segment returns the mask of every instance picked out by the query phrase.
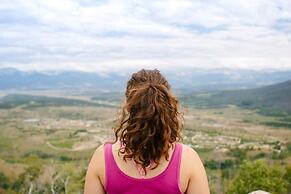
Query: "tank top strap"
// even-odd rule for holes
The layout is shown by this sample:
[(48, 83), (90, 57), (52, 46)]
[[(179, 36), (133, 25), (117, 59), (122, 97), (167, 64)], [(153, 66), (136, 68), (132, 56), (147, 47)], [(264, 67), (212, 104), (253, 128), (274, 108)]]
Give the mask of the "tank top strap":
[(117, 169), (115, 161), (112, 154), (112, 144), (110, 143), (105, 143), (104, 145), (104, 149), (105, 165), (105, 177), (104, 188), (107, 189), (109, 176), (112, 174), (115, 174), (113, 173), (119, 170)]
[(179, 181), (180, 169), (181, 161), (182, 145), (181, 143), (177, 142), (176, 141), (174, 151), (171, 157), (170, 162), (168, 165), (167, 170), (171, 177), (175, 177), (176, 180)]

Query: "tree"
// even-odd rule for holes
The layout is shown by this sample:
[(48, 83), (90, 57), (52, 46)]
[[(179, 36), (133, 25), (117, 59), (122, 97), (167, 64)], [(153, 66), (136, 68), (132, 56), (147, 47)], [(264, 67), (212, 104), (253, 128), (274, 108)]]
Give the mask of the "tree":
[(6, 189), (5, 190), (9, 188), (9, 181), (7, 177), (6, 177), (4, 173), (0, 172), (0, 188)]
[(258, 160), (254, 162), (244, 161), (240, 167), (238, 172), (238, 176), (234, 179), (227, 193), (230, 194), (246, 194), (252, 191), (257, 190), (264, 190), (269, 192), (273, 194), (279, 194), (287, 192), (287, 181), (283, 177), (283, 173), (275, 166), (270, 167), (262, 160)]
[(37, 185), (36, 183), (37, 179), (41, 173), (41, 167), (37, 165), (35, 166), (30, 166), (27, 168), (26, 168), (24, 172), (19, 175), (18, 180), (14, 183), (13, 188), (14, 190), (19, 191), (23, 193), (29, 193), (27, 194), (37, 193), (34, 191), (38, 190)]
[(60, 173), (57, 172), (53, 175), (50, 187), (51, 191), (52, 194), (62, 193), (66, 194), (67, 192), (67, 190), (66, 190), (69, 179), (69, 177), (64, 175), (60, 172)]
[(286, 171), (283, 177), (287, 182), (288, 185), (287, 188), (288, 193), (291, 193), (291, 166), (287, 166), (286, 169)]

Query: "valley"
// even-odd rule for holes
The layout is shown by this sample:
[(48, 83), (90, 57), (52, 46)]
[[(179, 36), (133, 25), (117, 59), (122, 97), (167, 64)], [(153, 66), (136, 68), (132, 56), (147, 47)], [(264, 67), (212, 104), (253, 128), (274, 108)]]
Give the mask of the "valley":
[[(65, 96), (54, 90), (54, 95), (43, 97), (29, 94), (13, 95), (6, 96), (12, 106), (0, 108), (0, 171), (6, 179), (9, 186), (5, 192), (10, 193), (24, 192), (28, 190), (31, 183), (35, 183), (35, 190), (42, 193), (49, 192), (51, 187), (60, 192), (65, 189), (70, 193), (82, 193), (84, 178), (90, 158), (96, 148), (107, 141), (114, 141), (113, 127), (118, 116), (122, 102), (122, 98), (111, 98), (115, 95), (104, 94), (93, 97), (87, 96)], [(198, 152), (206, 168), (212, 193), (226, 193), (233, 179), (240, 164), (244, 160), (254, 160), (262, 158), (272, 165), (279, 165), (284, 172), (284, 168), (291, 165), (291, 129), (287, 127), (267, 125), (264, 123), (285, 118), (286, 122), (290, 121), (290, 115), (282, 117), (259, 114), (259, 109), (246, 109), (235, 105), (213, 108), (205, 108), (183, 105), (180, 110), (184, 115), (183, 143), (189, 145)], [(36, 171), (33, 179), (27, 179), (31, 176), (27, 169)], [(228, 170), (228, 177), (222, 176)], [(182, 99), (181, 104), (186, 103)], [(61, 180), (67, 180), (66, 184)]]

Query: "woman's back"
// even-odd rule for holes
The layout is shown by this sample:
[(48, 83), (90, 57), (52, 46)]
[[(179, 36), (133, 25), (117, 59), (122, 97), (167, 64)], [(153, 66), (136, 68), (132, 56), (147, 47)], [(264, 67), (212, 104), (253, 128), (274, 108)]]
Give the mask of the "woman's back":
[[(94, 154), (89, 165), (87, 172), (85, 184), (85, 193), (91, 194), (96, 193), (103, 193), (107, 192), (111, 194), (118, 193), (190, 193), (209, 194), (209, 190), (207, 178), (203, 165), (197, 153), (191, 148), (178, 143), (182, 138), (181, 131), (183, 124), (181, 121), (182, 115), (179, 111), (179, 101), (173, 94), (170, 89), (170, 85), (165, 78), (158, 70), (142, 70), (133, 74), (127, 84), (125, 94), (125, 100), (119, 120), (114, 130), (115, 136), (115, 141), (107, 143), (99, 147)], [(141, 180), (139, 174), (146, 179)]]
[[(106, 182), (106, 174), (108, 179), (111, 179), (114, 174), (118, 171), (117, 174), (125, 174), (126, 177), (132, 177), (132, 180), (139, 179), (139, 174), (130, 162), (123, 162), (122, 155), (118, 156), (118, 143), (114, 143), (111, 148), (111, 144), (105, 144), (97, 148), (90, 162), (86, 177), (85, 194), (92, 194), (111, 193), (110, 187), (117, 189), (123, 188), (121, 182), (116, 182), (110, 180)], [(172, 162), (172, 169), (177, 168), (169, 173), (178, 172), (180, 178), (170, 177), (175, 181), (169, 181), (179, 186), (179, 190), (172, 189), (178, 193), (203, 194), (210, 194), (209, 190), (207, 178), (203, 165), (197, 153), (193, 149), (186, 145), (179, 143), (179, 151), (176, 151), (176, 161)], [(149, 171), (145, 178), (148, 179), (161, 176), (161, 173), (167, 174), (164, 172), (169, 166), (172, 159), (174, 159), (175, 152), (170, 150), (170, 161), (160, 161), (160, 165), (156, 169)], [(109, 157), (111, 161), (107, 162), (106, 155)], [(109, 170), (115, 167), (115, 173)], [(160, 189), (167, 186), (167, 185), (160, 185)], [(139, 191), (135, 191), (132, 193), (142, 193)], [(179, 162), (180, 164), (180, 171), (179, 168)], [(151, 191), (155, 193), (155, 190)], [(106, 172), (106, 167), (108, 171)], [(111, 152), (112, 156), (110, 156)], [(113, 156), (114, 161), (112, 159)]]
[(161, 164), (164, 164), (157, 169), (148, 172), (146, 177), (142, 178), (137, 176), (134, 166), (131, 162), (125, 163), (117, 154), (117, 150), (114, 150), (115, 146), (111, 144), (105, 144), (104, 147), (105, 167), (104, 188), (108, 194), (121, 194), (125, 193), (130, 194), (140, 193), (153, 194), (165, 193), (170, 194), (179, 194), (184, 192), (180, 190), (179, 186), (180, 178), (180, 164), (181, 160), (182, 144), (178, 143), (175, 143), (174, 150), (175, 151), (171, 150), (170, 160)]

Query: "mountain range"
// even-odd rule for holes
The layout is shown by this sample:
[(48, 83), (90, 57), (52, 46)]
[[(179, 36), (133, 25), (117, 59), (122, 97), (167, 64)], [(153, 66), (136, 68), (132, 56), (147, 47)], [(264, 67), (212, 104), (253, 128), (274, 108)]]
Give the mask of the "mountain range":
[[(106, 73), (75, 71), (60, 71), (56, 72), (42, 71), (24, 71), (13, 68), (0, 68), (0, 90), (5, 90), (14, 89), (18, 90), (37, 89), (79, 89), (90, 88), (102, 91), (120, 91), (124, 90), (127, 81), (132, 73), (129, 71), (121, 73), (116, 72)], [(208, 69), (186, 68), (179, 69), (172, 69), (160, 71), (167, 78), (173, 89), (184, 92), (228, 90), (254, 88), (273, 84), (285, 81), (291, 78), (291, 70), (286, 71), (264, 70), (221, 69)]]

